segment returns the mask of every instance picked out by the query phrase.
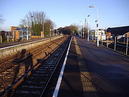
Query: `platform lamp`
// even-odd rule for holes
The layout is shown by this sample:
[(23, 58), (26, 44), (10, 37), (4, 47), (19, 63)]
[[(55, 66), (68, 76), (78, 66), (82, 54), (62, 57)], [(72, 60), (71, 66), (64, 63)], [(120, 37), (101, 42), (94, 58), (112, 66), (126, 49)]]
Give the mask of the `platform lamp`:
[[(87, 41), (89, 41), (89, 30), (88, 19), (90, 16), (89, 14), (87, 17), (87, 34), (88, 34), (87, 37)], [(86, 23), (86, 19), (85, 22)], [(86, 25), (86, 24), (85, 24), (85, 25)]]
[[(90, 5), (89, 8), (96, 8), (97, 18), (97, 20), (95, 20), (96, 24), (96, 31), (98, 31), (98, 25), (99, 27), (98, 19), (99, 21), (98, 17), (99, 19), (98, 8), (94, 7), (96, 6)], [(97, 46), (99, 46), (99, 36), (97, 32), (97, 40), (96, 44), (97, 42)]]
[(98, 28), (99, 24), (98, 26), (98, 20), (95, 20), (96, 26), (96, 31), (95, 31), (97, 35), (97, 43), (96, 41), (97, 45), (98, 47), (99, 45), (99, 34), (98, 30), (99, 32)]
[(31, 16), (31, 24), (32, 22), (31, 27), (31, 35), (33, 32), (33, 16)]

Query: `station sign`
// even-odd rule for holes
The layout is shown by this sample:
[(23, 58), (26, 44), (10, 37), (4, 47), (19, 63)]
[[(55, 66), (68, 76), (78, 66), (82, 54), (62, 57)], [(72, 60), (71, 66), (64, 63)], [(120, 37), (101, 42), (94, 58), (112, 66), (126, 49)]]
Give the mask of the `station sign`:
[(17, 30), (18, 27), (12, 26), (11, 27), (11, 31)]

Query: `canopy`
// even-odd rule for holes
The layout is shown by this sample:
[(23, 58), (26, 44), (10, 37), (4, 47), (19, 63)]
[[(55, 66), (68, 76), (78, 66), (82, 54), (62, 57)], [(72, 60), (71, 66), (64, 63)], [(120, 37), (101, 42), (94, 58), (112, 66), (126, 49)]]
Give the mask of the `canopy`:
[(111, 32), (111, 34), (116, 35), (114, 36), (121, 35), (122, 35), (128, 32), (129, 32), (129, 26), (125, 26), (123, 27), (119, 27), (109, 28), (108, 27), (107, 32)]

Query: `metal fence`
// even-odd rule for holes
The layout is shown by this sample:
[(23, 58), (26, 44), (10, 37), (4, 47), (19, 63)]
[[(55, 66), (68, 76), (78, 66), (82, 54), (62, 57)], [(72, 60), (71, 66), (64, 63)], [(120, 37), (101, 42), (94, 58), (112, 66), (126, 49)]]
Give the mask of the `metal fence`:
[(101, 41), (100, 40), (100, 44), (101, 44), (107, 47), (108, 48), (110, 48), (114, 50), (115, 51), (117, 51), (125, 55), (129, 55), (129, 37), (121, 36), (122, 37), (116, 36), (113, 37), (109, 39), (109, 38), (105, 40)]

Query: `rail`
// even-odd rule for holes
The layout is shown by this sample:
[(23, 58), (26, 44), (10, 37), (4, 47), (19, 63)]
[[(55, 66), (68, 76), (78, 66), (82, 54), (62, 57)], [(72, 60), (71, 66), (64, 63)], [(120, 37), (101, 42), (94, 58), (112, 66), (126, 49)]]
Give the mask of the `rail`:
[[(51, 52), (53, 52), (57, 47), (58, 49), (58, 46), (65, 40), (65, 36), (64, 38), (52, 41), (51, 42), (46, 44), (47, 45), (40, 46), (37, 48), (33, 50), (28, 51), (33, 54), (33, 62), (35, 65), (37, 61), (36, 60), (36, 59), (41, 58), (43, 58)], [(9, 60), (3, 61), (5, 62), (1, 64), (0, 73), (1, 73), (0, 76), (0, 81), (3, 81), (1, 82), (0, 83), (3, 83), (5, 79), (5, 83), (7, 84), (3, 85), (3, 87), (7, 87), (4, 85), (10, 84), (11, 80), (8, 79), (12, 79), (8, 77), (13, 76), (13, 72), (16, 72), (14, 71), (15, 67), (15, 66), (10, 62), (14, 60), (12, 59), (11, 59)], [(24, 73), (24, 67), (22, 64), (21, 67), (20, 71), (23, 71)], [(49, 45), (49, 50), (48, 48)], [(2, 88), (1, 86), (0, 88)], [(59, 43), (56, 43), (57, 42)], [(7, 80), (9, 81), (6, 81)]]
[[(62, 48), (63, 47), (60, 47), (64, 50), (62, 51), (61, 49), (61, 54), (62, 55), (58, 56), (58, 59), (55, 67), (52, 74), (51, 75), (46, 85), (46, 86), (42, 92), (43, 93), (39, 96), (41, 97), (46, 96), (45, 94), (46, 90), (47, 92), (48, 86), (52, 78), (53, 76), (54, 78), (54, 73), (56, 73), (56, 70), (59, 71), (60, 71), (61, 68), (58, 69), (60, 70), (57, 70), (58, 67), (60, 62), (63, 57), (64, 56), (65, 56), (68, 46), (68, 45), (70, 41), (70, 37), (67, 41), (66, 46)], [(63, 66), (59, 66), (61, 67)]]
[[(3, 96), (7, 95), (7, 97), (11, 97), (12, 95), (9, 94), (11, 93), (12, 94), (19, 83), (20, 82), (21, 83), (25, 81), (30, 75), (34, 75), (32, 73), (36, 71), (41, 65), (38, 65), (43, 63), (46, 64), (45, 62), (48, 62), (45, 60), (51, 60), (49, 58), (56, 55), (53, 54), (58, 50), (56, 49), (55, 49), (51, 52), (53, 53), (47, 53), (45, 57), (42, 59), (38, 59), (36, 64), (34, 65), (30, 68), (28, 66), (29, 69), (27, 71), (26, 70), (22, 76), (21, 76), (16, 80), (9, 86), (0, 93), (0, 96), (5, 95)], [(41, 95), (43, 95), (46, 90), (49, 83), (58, 65), (64, 53), (67, 47), (68, 46), (64, 46), (63, 48), (66, 48), (64, 49), (63, 50), (61, 46), (64, 44), (64, 43), (58, 47), (59, 50), (59, 48), (62, 49), (61, 51), (59, 52), (61, 53), (60, 56), (59, 55), (57, 59), (56, 65), (48, 81), (47, 82), (46, 86), (43, 90)], [(24, 59), (19, 61), (19, 63), (17, 60), (18, 64), (23, 63), (25, 62), (23, 61), (32, 60), (32, 55), (31, 54), (27, 54), (29, 55)], [(33, 61), (28, 61), (31, 63), (27, 63), (29, 64), (33, 63), (32, 62)], [(68, 41), (67, 39), (67, 43), (68, 45)], [(58, 42), (57, 45), (59, 45)]]
[[(43, 57), (46, 55), (46, 52), (50, 52), (58, 47), (59, 44), (65, 40), (65, 37), (61, 37), (63, 38), (59, 38), (55, 40), (49, 42), (43, 45), (39, 45), (38, 47), (33, 48), (29, 50), (26, 50), (29, 52), (33, 54), (33, 59), (35, 59)], [(16, 57), (16, 56), (17, 55), (10, 57), (12, 58), (9, 57), (8, 59), (8, 57), (2, 60), (1, 60), (0, 64), (1, 68), (0, 69), (0, 73), (3, 72), (7, 67), (7, 69), (12, 67), (11, 61)], [(34, 63), (36, 63), (36, 60), (34, 60)], [(59, 43), (56, 43), (57, 42)]]

